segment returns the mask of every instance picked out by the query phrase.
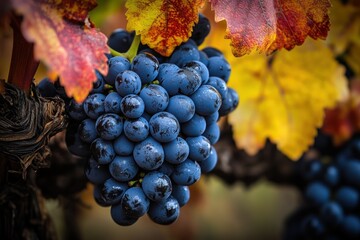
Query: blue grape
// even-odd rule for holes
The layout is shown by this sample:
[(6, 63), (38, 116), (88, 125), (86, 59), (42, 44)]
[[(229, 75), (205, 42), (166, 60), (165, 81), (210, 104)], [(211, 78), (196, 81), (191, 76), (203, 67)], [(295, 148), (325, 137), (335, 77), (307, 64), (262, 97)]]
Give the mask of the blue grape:
[(71, 99), (69, 103), (68, 109), (67, 111), (69, 115), (72, 119), (77, 121), (81, 121), (87, 118), (88, 117), (84, 110), (83, 105), (83, 103), (78, 103), (73, 99)]
[(120, 96), (124, 97), (129, 94), (137, 94), (140, 92), (142, 83), (141, 84), (141, 80), (139, 76), (136, 72), (129, 70), (125, 70), (117, 75), (115, 81), (115, 87)]
[(193, 184), (199, 180), (201, 175), (201, 169), (198, 163), (197, 162), (190, 159), (188, 159), (176, 166), (172, 175), (171, 176), (172, 179), (176, 184), (181, 185), (189, 186)]
[(124, 210), (123, 209), (121, 204), (116, 204), (111, 206), (111, 216), (114, 221), (115, 222), (120, 225), (123, 226), (129, 226), (134, 224), (139, 219), (137, 218), (133, 218), (126, 215)]
[(134, 178), (138, 172), (140, 170), (139, 169), (132, 156), (116, 156), (109, 165), (109, 171), (112, 177), (117, 180), (122, 182), (123, 181), (128, 181)]
[(204, 41), (206, 37), (210, 32), (211, 28), (211, 25), (209, 20), (207, 17), (200, 13), (198, 21), (193, 28), (193, 30), (192, 34), (190, 38), (194, 40), (195, 41), (197, 45), (201, 45)]
[(137, 73), (140, 77), (143, 84), (146, 84), (151, 82), (157, 77), (159, 69), (159, 62), (157, 58), (153, 55), (147, 52), (143, 52), (135, 56), (131, 64), (131, 70)]
[(170, 113), (166, 112), (161, 112), (154, 114), (150, 119), (149, 123), (151, 136), (155, 139), (160, 142), (169, 142), (173, 140), (178, 136), (180, 129), (180, 125), (178, 121), (175, 116)]
[(318, 216), (312, 214), (303, 219), (301, 226), (303, 232), (306, 233), (307, 236), (311, 238), (317, 237), (321, 235), (325, 232), (325, 227), (323, 223), (321, 221)]
[(209, 78), (209, 73), (208, 69), (206, 65), (200, 61), (192, 61), (185, 64), (184, 68), (189, 68), (193, 69), (200, 75), (201, 79), (201, 84), (204, 84), (208, 82)]
[(120, 202), (123, 195), (128, 188), (129, 188), (127, 184), (119, 182), (112, 178), (110, 178), (105, 181), (103, 185), (101, 185), (101, 195), (102, 201), (108, 205), (111, 205), (116, 204)]
[(201, 50), (210, 58), (211, 57), (219, 56), (217, 57), (224, 57), (223, 53), (218, 49), (213, 47), (207, 47)]
[(123, 53), (127, 51), (130, 47), (131, 44), (133, 40), (133, 34), (121, 28), (118, 28), (113, 31), (112, 32), (108, 39), (108, 41), (107, 43), (109, 47), (121, 53)]
[(137, 95), (133, 94), (129, 94), (124, 97), (121, 102), (121, 110), (124, 115), (128, 118), (139, 118), (144, 112), (145, 107), (144, 102), (142, 99), (142, 98)]
[(97, 133), (94, 120), (90, 119), (86, 118), (88, 119), (83, 120), (79, 126), (78, 130), (78, 134), (80, 138), (83, 142), (90, 143), (94, 141), (97, 137)]
[(216, 112), (210, 115), (206, 116), (205, 115), (206, 125), (210, 125), (217, 122), (219, 118), (219, 113), (217, 110)]
[(142, 216), (146, 213), (148, 212), (150, 206), (150, 202), (149, 200), (144, 193), (141, 187), (130, 187), (124, 194), (121, 200), (121, 205), (125, 215), (131, 218), (138, 218)]
[(179, 137), (176, 138), (176, 139), (170, 142), (163, 144), (164, 153), (165, 155), (165, 161), (166, 161), (172, 164), (178, 164), (184, 161), (188, 158), (189, 154), (189, 147), (187, 143), (183, 138)]
[(217, 123), (212, 123), (212, 124), (207, 126), (205, 132), (204, 130), (203, 136), (204, 136), (209, 140), (211, 144), (214, 144), (219, 140), (220, 136), (220, 129)]
[(154, 114), (161, 111), (165, 110), (168, 105), (169, 101), (169, 96), (167, 92), (162, 86), (153, 84), (149, 84), (148, 86), (144, 87), (141, 91), (139, 95), (143, 100), (145, 104), (145, 111), (150, 114)]
[(106, 97), (104, 101), (104, 108), (106, 113), (113, 113), (120, 114), (121, 112), (121, 105), (120, 105), (122, 98), (117, 92), (110, 92)]
[(348, 183), (359, 187), (360, 185), (360, 161), (352, 160), (348, 160), (344, 165), (342, 168), (343, 175), (346, 182)]
[(125, 120), (124, 125), (124, 133), (128, 139), (134, 142), (137, 142), (145, 140), (149, 134), (149, 126), (148, 122), (145, 118), (141, 117), (137, 118), (139, 119), (131, 119)]
[(180, 208), (179, 204), (176, 199), (172, 196), (169, 196), (169, 197), (161, 201), (157, 202), (152, 202), (149, 209), (148, 214), (151, 220), (152, 220), (156, 223), (163, 225), (168, 225), (176, 221), (179, 216), (180, 212)]
[(211, 76), (210, 78), (209, 76), (209, 81), (205, 84), (213, 86), (219, 93), (222, 99), (222, 100), (226, 98), (228, 90), (228, 88), (225, 81), (219, 77)]
[(57, 93), (56, 89), (54, 85), (48, 78), (45, 78), (41, 80), (37, 86), (37, 88), (41, 96), (46, 98), (49, 97), (54, 97), (58, 94)]
[(323, 166), (319, 159), (313, 159), (313, 160), (301, 162), (300, 173), (302, 178), (307, 181), (313, 181), (317, 178), (319, 178), (322, 171)]
[(100, 72), (96, 70), (95, 73), (96, 73), (97, 79), (93, 84), (93, 88), (90, 93), (92, 94), (93, 93), (100, 93), (104, 92), (105, 85), (105, 81), (104, 77)]
[(67, 128), (65, 138), (66, 146), (70, 153), (79, 156), (84, 157), (88, 157), (91, 155), (90, 150), (90, 145), (87, 143), (83, 142), (80, 138), (78, 126), (78, 124), (70, 123)]
[(199, 136), (205, 132), (206, 128), (206, 122), (204, 117), (197, 114), (194, 114), (192, 118), (188, 121), (181, 124), (181, 130), (184, 135), (194, 137)]
[(202, 136), (197, 136), (199, 137), (187, 137), (186, 140), (189, 146), (189, 158), (196, 161), (202, 161), (206, 159), (210, 156), (211, 146), (210, 142), (209, 141), (206, 137)]
[(185, 205), (189, 202), (190, 198), (190, 191), (188, 186), (177, 185), (173, 185), (172, 195), (178, 202), (180, 207), (184, 206)]
[(133, 153), (134, 158), (137, 164), (137, 165), (146, 170), (153, 170), (160, 167), (162, 163), (163, 165), (164, 159), (164, 151), (162, 145), (153, 138), (152, 137), (148, 137), (148, 138), (141, 142), (135, 145)]
[(201, 62), (207, 67), (209, 62), (207, 54), (203, 51), (199, 51), (199, 55), (200, 57), (199, 61)]
[(126, 136), (122, 134), (118, 138), (114, 140), (113, 145), (115, 153), (121, 156), (127, 156), (132, 154), (133, 153), (134, 145), (135, 145), (134, 142), (129, 140)]
[[(197, 91), (201, 85), (202, 79), (201, 81), (201, 76), (195, 70), (187, 68), (183, 68), (178, 71), (178, 72), (174, 77), (173, 81), (179, 81), (180, 84), (178, 92), (185, 95), (190, 95)], [(175, 78), (177, 75), (178, 79)]]
[(348, 210), (352, 210), (356, 208), (359, 205), (360, 201), (359, 191), (356, 189), (352, 187), (346, 186), (342, 186), (336, 191), (335, 198), (338, 203), (345, 209)]
[(316, 206), (320, 206), (328, 201), (330, 197), (330, 192), (328, 187), (322, 183), (315, 181), (317, 182), (313, 182), (308, 185), (305, 190), (305, 195), (306, 199), (311, 205)]
[(177, 65), (180, 67), (182, 67), (187, 63), (191, 61), (196, 60), (198, 61), (200, 58), (199, 52), (196, 46), (195, 46), (190, 43), (184, 43), (177, 47), (170, 57), (169, 62)]
[(155, 201), (160, 201), (169, 197), (172, 191), (172, 184), (170, 178), (165, 174), (160, 172), (154, 171), (147, 173), (144, 177), (142, 183), (142, 188), (145, 194), (150, 200)]
[(195, 109), (196, 113), (200, 115), (207, 116), (212, 114), (219, 110), (222, 104), (222, 100), (220, 95), (219, 93), (213, 86), (209, 85), (202, 85), (195, 93), (190, 96), (190, 97), (193, 101), (195, 105)]
[(170, 63), (162, 63), (159, 65), (159, 69), (157, 79), (160, 83), (161, 84), (165, 81), (172, 81), (173, 77), (180, 69), (177, 65)]
[(220, 116), (224, 116), (228, 114), (234, 110), (237, 106), (239, 101), (238, 96), (235, 90), (231, 88), (228, 88), (228, 91), (225, 97), (222, 101), (222, 104), (219, 110), (219, 114)]
[(183, 123), (188, 121), (194, 116), (195, 112), (195, 105), (193, 101), (188, 96), (184, 95), (173, 95), (175, 96), (170, 97), (168, 105), (166, 109), (166, 111), (174, 115), (180, 123)]
[(118, 74), (124, 72), (122, 71), (129, 70), (130, 68), (130, 64), (129, 60), (121, 56), (116, 56), (114, 57), (113, 57), (108, 60), (109, 68), (107, 76), (105, 76), (105, 81), (109, 84), (113, 86), (115, 85), (115, 80)]
[(100, 185), (95, 185), (93, 191), (93, 197), (96, 203), (101, 206), (103, 207), (107, 207), (111, 205), (109, 202), (106, 202), (102, 195), (102, 184)]
[(169, 176), (174, 172), (174, 167), (175, 165), (168, 163), (170, 162), (164, 161), (162, 165), (158, 168), (155, 170), (157, 171), (165, 174)]
[(342, 229), (345, 235), (349, 237), (351, 237), (355, 239), (355, 237), (359, 237), (360, 235), (360, 218), (356, 215), (351, 214), (346, 216), (345, 216), (343, 221), (342, 222)]
[(120, 136), (122, 132), (123, 128), (123, 117), (122, 119), (119, 115), (112, 113), (108, 113), (101, 115), (97, 120), (95, 126), (96, 124), (96, 128), (97, 132), (102, 139), (107, 140), (113, 140)]
[(106, 180), (110, 178), (111, 176), (108, 169), (108, 165), (104, 165), (100, 164), (92, 157), (90, 157), (87, 163), (87, 165), (85, 169), (85, 174), (88, 180), (92, 183), (97, 185), (99, 184), (103, 184)]
[(209, 74), (210, 76), (214, 76), (222, 78), (225, 82), (228, 82), (231, 70), (230, 64), (228, 62), (224, 57), (220, 56), (212, 56), (214, 57), (209, 57), (209, 61), (208, 66)]
[(203, 173), (208, 173), (212, 171), (215, 167), (217, 163), (218, 159), (217, 153), (215, 148), (213, 147), (215, 146), (211, 146), (211, 149), (210, 154), (208, 158), (202, 161), (198, 162), (200, 166), (202, 174)]
[(340, 173), (337, 167), (333, 165), (329, 165), (326, 169), (324, 173), (323, 174), (323, 178), (324, 182), (330, 186), (336, 186), (339, 182), (340, 177)]
[(331, 226), (335, 226), (339, 224), (343, 219), (344, 215), (342, 207), (337, 203), (332, 201), (330, 201), (323, 205), (320, 210), (320, 217), (323, 222)]
[(88, 96), (85, 100), (83, 104), (83, 107), (85, 112), (88, 117), (93, 119), (95, 120), (101, 115), (105, 112), (104, 103), (105, 99), (105, 95), (104, 95), (100, 93), (96, 93)]
[(107, 164), (111, 162), (114, 158), (115, 157), (115, 153), (112, 142), (110, 141), (104, 140), (100, 138), (96, 138), (92, 143), (90, 148), (92, 155), (96, 161), (100, 164)]

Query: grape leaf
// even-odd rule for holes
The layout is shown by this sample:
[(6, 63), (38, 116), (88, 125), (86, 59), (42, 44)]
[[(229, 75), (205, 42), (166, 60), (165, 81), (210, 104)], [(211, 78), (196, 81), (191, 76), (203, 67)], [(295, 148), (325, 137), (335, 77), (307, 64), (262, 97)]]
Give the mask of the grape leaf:
[(329, 0), (310, 0), (306, 1), (290, 0), (281, 0), (277, 1), (271, 0), (258, 1), (244, 0), (235, 1), (233, 0), (210, 0), (212, 9), (215, 11), (215, 22), (226, 20), (227, 26), (225, 38), (230, 39), (233, 53), (236, 56), (241, 56), (249, 53), (255, 50), (269, 54), (276, 50), (283, 48), (289, 50), (303, 43), (307, 36), (317, 39), (325, 39), (329, 30), (330, 20), (329, 22), (328, 10), (330, 6)]
[(127, 26), (127, 31), (135, 31), (137, 35), (141, 35), (141, 42), (152, 48), (159, 53), (165, 56), (169, 56), (178, 45), (185, 41), (191, 36), (192, 28), (198, 20), (198, 9), (204, 5), (204, 0), (196, 0), (192, 1), (182, 0), (133, 0), (126, 2), (127, 11), (126, 16), (128, 21)]
[(53, 81), (60, 75), (60, 82), (64, 86), (68, 96), (73, 96), (76, 101), (83, 101), (91, 90), (93, 82), (96, 81), (95, 69), (97, 69), (103, 74), (107, 74), (108, 68), (107, 63), (107, 59), (104, 53), (108, 53), (109, 50), (106, 44), (107, 40), (106, 36), (94, 28), (87, 17), (88, 12), (96, 6), (96, 1), (92, 0), (82, 1), (72, 1), (68, 0), (56, 1), (50, 0), (46, 1), (38, 0), (12, 0), (14, 9), (20, 14), (24, 16), (22, 24), (22, 31), (25, 38), (30, 42), (34, 42), (34, 53), (36, 59), (40, 60), (46, 64), (48, 68), (48, 74)]
[(240, 99), (239, 105), (235, 111), (229, 115), (228, 121), (233, 127), (234, 137), (237, 147), (245, 150), (248, 154), (253, 155), (263, 148), (267, 139), (276, 144), (278, 149), (290, 158), (296, 160), (312, 144), (318, 128), (322, 126), (324, 118), (324, 109), (336, 106), (336, 102), (345, 99), (348, 95), (347, 81), (344, 75), (345, 69), (335, 61), (332, 51), (327, 47), (325, 42), (308, 39), (302, 46), (295, 48), (291, 51), (280, 51), (270, 56), (260, 55), (255, 53), (239, 58), (233, 56), (227, 39), (219, 39), (219, 34), (225, 27), (215, 24), (210, 35), (205, 41), (204, 46), (213, 46), (221, 50), (231, 65), (232, 70), (228, 84), (238, 92)]
[(348, 98), (344, 101), (338, 103), (336, 107), (332, 109), (327, 110), (326, 113), (323, 128), (322, 126), (323, 131), (332, 137), (334, 144), (339, 145), (350, 139), (356, 131), (360, 130), (360, 79), (352, 79), (350, 86), (350, 94)]

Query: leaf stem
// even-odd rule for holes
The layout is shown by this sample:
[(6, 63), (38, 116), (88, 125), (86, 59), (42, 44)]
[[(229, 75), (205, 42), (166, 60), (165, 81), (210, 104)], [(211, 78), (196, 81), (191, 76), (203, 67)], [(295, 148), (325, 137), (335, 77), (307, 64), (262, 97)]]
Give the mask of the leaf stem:
[(111, 48), (110, 49), (111, 54), (114, 56), (121, 56), (126, 58), (131, 62), (137, 54), (138, 49), (140, 44), (140, 35), (135, 35), (135, 36), (130, 47), (128, 51), (124, 53), (121, 53)]

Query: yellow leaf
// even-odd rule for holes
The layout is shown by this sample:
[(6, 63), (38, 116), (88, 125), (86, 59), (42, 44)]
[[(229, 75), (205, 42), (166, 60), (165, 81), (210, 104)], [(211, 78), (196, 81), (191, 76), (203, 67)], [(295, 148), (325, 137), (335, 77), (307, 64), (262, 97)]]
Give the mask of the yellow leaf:
[(205, 0), (196, 0), (192, 1), (182, 0), (134, 0), (125, 2), (127, 10), (126, 15), (128, 21), (127, 26), (127, 31), (135, 31), (137, 35), (141, 35), (141, 42), (152, 48), (164, 56), (169, 56), (175, 48), (190, 37), (193, 26), (198, 20), (198, 16), (199, 8), (203, 6)]
[(301, 46), (289, 51), (280, 51), (270, 56), (254, 54), (237, 58), (232, 55), (228, 40), (219, 38), (218, 31), (222, 28), (214, 25), (212, 34), (202, 46), (209, 45), (217, 48), (223, 51), (232, 68), (232, 72), (230, 76), (229, 85), (237, 91), (240, 97), (239, 105), (235, 111), (229, 115), (228, 121), (233, 126), (234, 138), (238, 147), (243, 149), (250, 154), (255, 154), (264, 147), (267, 139), (276, 144), (279, 150), (293, 160), (298, 159), (312, 144), (318, 128), (322, 126), (324, 119), (324, 112), (326, 108), (333, 107), (337, 101), (344, 99), (348, 96), (348, 89), (343, 67), (336, 62), (332, 52), (323, 41), (317, 41), (309, 39)]

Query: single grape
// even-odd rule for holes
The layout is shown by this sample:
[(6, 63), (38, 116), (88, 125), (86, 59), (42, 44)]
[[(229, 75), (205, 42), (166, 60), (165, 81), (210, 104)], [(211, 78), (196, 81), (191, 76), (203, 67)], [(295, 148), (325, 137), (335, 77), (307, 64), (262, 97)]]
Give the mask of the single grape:
[(78, 134), (79, 136), (82, 141), (88, 143), (92, 143), (97, 137), (97, 133), (95, 125), (95, 121), (91, 119), (87, 118), (88, 119), (83, 120), (79, 126), (78, 130)]
[(104, 95), (100, 93), (96, 93), (88, 96), (85, 100), (83, 104), (83, 107), (85, 112), (88, 117), (95, 120), (101, 115), (105, 112), (104, 103), (105, 99), (105, 95)]
[(213, 86), (209, 85), (202, 85), (195, 93), (190, 96), (190, 97), (193, 101), (195, 105), (195, 109), (196, 113), (203, 116), (207, 116), (212, 114), (219, 110), (222, 104), (222, 101), (221, 96), (219, 93)]
[(220, 129), (217, 123), (212, 123), (212, 124), (207, 126), (205, 132), (204, 130), (203, 136), (204, 136), (209, 140), (211, 144), (214, 144), (219, 140), (220, 136)]
[(190, 61), (184, 65), (184, 68), (189, 68), (193, 69), (200, 75), (201, 79), (201, 84), (204, 84), (208, 82), (209, 78), (209, 73), (208, 69), (206, 65), (200, 61)]
[(344, 180), (348, 183), (355, 186), (359, 187), (360, 185), (360, 161), (354, 160), (348, 160), (344, 165), (342, 168), (342, 175), (344, 176)]
[(159, 65), (159, 69), (157, 79), (160, 83), (160, 84), (164, 82), (165, 81), (172, 81), (172, 76), (174, 76), (180, 69), (177, 65), (170, 63), (162, 63)]
[(210, 32), (211, 26), (209, 19), (207, 17), (200, 13), (198, 21), (193, 28), (193, 31), (191, 37), (196, 43), (197, 45), (201, 45), (204, 41), (206, 37)]
[(117, 75), (115, 81), (115, 87), (120, 96), (124, 97), (129, 94), (137, 94), (140, 92), (142, 84), (141, 81), (140, 77), (136, 72), (129, 70), (125, 70)]
[(115, 139), (113, 143), (114, 149), (116, 153), (117, 154), (121, 156), (127, 156), (132, 154), (133, 153), (134, 145), (135, 145), (134, 142), (129, 140), (126, 136), (122, 134), (116, 139)]
[(93, 83), (93, 87), (90, 93), (92, 94), (93, 93), (103, 93), (104, 91), (105, 85), (105, 81), (104, 77), (100, 72), (96, 70), (95, 73), (97, 77), (97, 80)]
[(179, 216), (180, 212), (180, 208), (179, 204), (176, 199), (172, 196), (169, 196), (169, 197), (158, 202), (152, 202), (149, 209), (148, 214), (151, 220), (152, 220), (156, 223), (164, 225), (168, 225), (176, 221)]
[(123, 117), (122, 119), (119, 115), (112, 113), (107, 113), (102, 115), (96, 120), (96, 124), (95, 122), (97, 132), (102, 139), (107, 140), (113, 140), (120, 136), (122, 132), (123, 128)]
[(102, 184), (108, 179), (111, 177), (111, 176), (108, 169), (108, 165), (104, 165), (100, 164), (92, 157), (90, 157), (89, 161), (88, 159), (87, 165), (85, 169), (85, 174), (88, 180), (92, 183), (97, 185)]
[(72, 123), (70, 122), (66, 130), (65, 140), (67, 148), (71, 154), (72, 154), (83, 157), (88, 157), (91, 155), (90, 150), (90, 145), (87, 143), (83, 142), (80, 138), (79, 132), (78, 125), (77, 123)]
[(149, 123), (151, 136), (158, 141), (163, 143), (164, 142), (169, 142), (173, 140), (178, 136), (180, 129), (180, 125), (178, 121), (175, 116), (170, 113), (166, 112), (160, 112), (155, 114), (150, 118), (150, 119)]
[(224, 57), (223, 53), (218, 49), (213, 47), (207, 47), (203, 49), (202, 48), (202, 52), (204, 52), (207, 56), (208, 58), (217, 56), (220, 57)]
[(110, 92), (106, 97), (104, 101), (104, 108), (106, 113), (113, 113), (120, 114), (121, 112), (121, 105), (120, 105), (122, 98), (117, 92)]
[[(179, 81), (180, 84), (178, 92), (185, 95), (190, 95), (197, 91), (201, 85), (202, 79), (201, 81), (201, 77), (198, 72), (193, 69), (189, 68), (184, 68), (179, 70), (175, 76), (173, 81)], [(175, 77), (178, 76), (178, 78)]]
[(306, 187), (305, 192), (305, 197), (306, 199), (309, 203), (310, 204), (314, 206), (320, 206), (328, 201), (330, 196), (330, 192), (328, 187), (322, 183), (316, 181), (311, 183)]
[(219, 114), (220, 116), (224, 116), (228, 114), (234, 110), (237, 106), (239, 101), (238, 96), (235, 90), (231, 88), (228, 88), (228, 91), (225, 97), (222, 101), (222, 104), (219, 110)]
[(144, 140), (148, 137), (149, 133), (149, 126), (148, 122), (145, 118), (141, 117), (140, 117), (136, 119), (129, 119), (125, 120), (124, 125), (124, 133), (128, 139), (134, 142), (139, 142)]
[(192, 118), (188, 121), (181, 124), (181, 130), (183, 134), (187, 136), (194, 137), (199, 136), (205, 132), (206, 128), (206, 122), (204, 117), (199, 115), (195, 113)]
[(54, 97), (58, 94), (57, 93), (56, 89), (54, 85), (48, 78), (45, 78), (41, 80), (37, 86), (37, 88), (41, 96), (46, 98), (49, 97)]
[(195, 161), (188, 159), (176, 166), (172, 175), (171, 176), (172, 179), (176, 184), (181, 185), (189, 186), (193, 184), (199, 180), (201, 175), (201, 170), (199, 164)]
[(119, 182), (112, 178), (110, 178), (105, 181), (103, 185), (101, 185), (101, 195), (100, 195), (102, 199), (107, 205), (111, 205), (116, 204), (120, 202), (123, 195), (128, 188), (129, 188), (127, 184)]
[(121, 204), (116, 204), (111, 206), (111, 216), (114, 221), (115, 222), (120, 225), (123, 226), (129, 226), (134, 224), (138, 219), (139, 218), (133, 218), (126, 215), (124, 210), (123, 209)]
[(78, 103), (73, 99), (71, 99), (69, 103), (67, 111), (69, 115), (72, 119), (77, 121), (81, 121), (87, 118), (88, 117), (84, 110), (83, 105), (83, 103)]
[(179, 66), (180, 67), (182, 67), (187, 63), (191, 61), (196, 60), (198, 61), (200, 58), (199, 52), (197, 48), (197, 47), (190, 43), (184, 43), (177, 47), (170, 57), (169, 60), (170, 63), (173, 63)]
[(139, 95), (143, 100), (145, 104), (145, 111), (150, 114), (154, 114), (161, 111), (165, 110), (168, 105), (169, 101), (169, 96), (167, 92), (162, 86), (154, 84), (148, 84), (150, 85), (144, 87), (141, 91)]
[(131, 180), (135, 177), (138, 172), (139, 169), (132, 156), (116, 156), (113, 160), (109, 165), (109, 171), (112, 177), (117, 180), (122, 182)]
[(144, 193), (141, 187), (130, 187), (124, 194), (121, 200), (121, 205), (124, 212), (127, 217), (134, 218), (138, 218), (142, 216), (146, 213), (148, 212), (150, 204), (149, 200)]
[(202, 51), (199, 51), (199, 55), (200, 57), (199, 61), (201, 62), (207, 67), (209, 62), (208, 57), (206, 53)]
[(210, 115), (206, 116), (205, 115), (206, 124), (207, 126), (217, 122), (219, 119), (219, 113), (218, 111)]
[(105, 76), (105, 81), (109, 84), (113, 86), (115, 85), (115, 80), (118, 74), (124, 72), (122, 71), (129, 70), (130, 68), (130, 64), (129, 60), (121, 56), (117, 56), (110, 58), (108, 61), (109, 68), (107, 76)]
[(213, 145), (212, 147), (211, 145), (211, 149), (210, 154), (208, 158), (202, 161), (198, 162), (200, 166), (202, 174), (203, 173), (208, 173), (212, 171), (215, 167), (217, 163), (218, 159), (217, 152)]
[(143, 84), (146, 84), (151, 82), (157, 77), (159, 69), (159, 62), (157, 58), (153, 55), (149, 53), (145, 52), (143, 52), (135, 56), (131, 64), (131, 70), (137, 73), (140, 77)]
[(348, 210), (352, 210), (359, 206), (360, 200), (359, 191), (356, 189), (352, 187), (348, 186), (342, 186), (336, 191), (335, 196), (335, 198), (338, 203), (345, 209)]
[(170, 97), (168, 105), (166, 109), (166, 111), (172, 114), (178, 119), (179, 123), (183, 123), (188, 121), (194, 116), (195, 112), (195, 105), (193, 101), (188, 96), (184, 95), (175, 95), (171, 97)]
[(165, 157), (165, 161), (166, 161), (172, 164), (178, 164), (184, 161), (188, 158), (189, 154), (189, 147), (187, 143), (183, 138), (179, 137), (176, 138), (176, 139), (170, 142), (163, 144), (163, 146)]
[(121, 102), (121, 110), (124, 115), (128, 118), (139, 118), (144, 112), (145, 107), (144, 102), (142, 99), (142, 98), (137, 95), (133, 94), (129, 94), (124, 97)]
[(107, 41), (108, 46), (118, 52), (123, 53), (127, 51), (130, 47), (133, 40), (134, 34), (131, 33), (121, 28), (117, 28), (111, 33), (108, 39), (108, 43)]
[(174, 171), (174, 167), (175, 165), (168, 163), (170, 162), (164, 161), (162, 165), (159, 168), (155, 169), (156, 171), (166, 174), (167, 176), (171, 176), (171, 175)]
[(187, 137), (186, 140), (189, 146), (189, 158), (196, 161), (202, 161), (206, 159), (210, 156), (211, 146), (210, 142), (206, 137), (202, 136), (197, 136), (199, 137)]
[(226, 98), (228, 90), (228, 88), (226, 82), (222, 79), (218, 77), (213, 76), (209, 77), (209, 81), (205, 84), (213, 86), (218, 91), (221, 96), (222, 100)]
[(170, 178), (165, 174), (160, 172), (154, 171), (147, 173), (144, 177), (142, 183), (142, 188), (145, 194), (150, 200), (155, 201), (160, 201), (169, 197), (172, 191), (172, 184)]
[(100, 138), (96, 138), (92, 143), (90, 148), (93, 158), (100, 164), (108, 164), (114, 159), (115, 155), (115, 153), (112, 142), (110, 141), (104, 140)]
[(228, 82), (231, 70), (230, 64), (228, 62), (224, 57), (220, 56), (212, 56), (214, 57), (209, 57), (209, 61), (208, 65), (209, 75), (211, 76), (215, 76), (221, 78), (226, 82)]
[(146, 170), (153, 170), (160, 167), (162, 163), (163, 165), (164, 159), (164, 151), (162, 145), (152, 137), (148, 137), (148, 138), (141, 142), (135, 145), (133, 153), (134, 158), (137, 164), (137, 165)]
[(335, 186), (339, 183), (340, 179), (340, 173), (337, 167), (333, 165), (329, 165), (326, 169), (324, 173), (323, 174), (323, 178), (324, 182), (330, 186)]
[(178, 202), (180, 207), (181, 207), (187, 204), (190, 199), (190, 191), (188, 186), (177, 185), (173, 185), (172, 195)]

